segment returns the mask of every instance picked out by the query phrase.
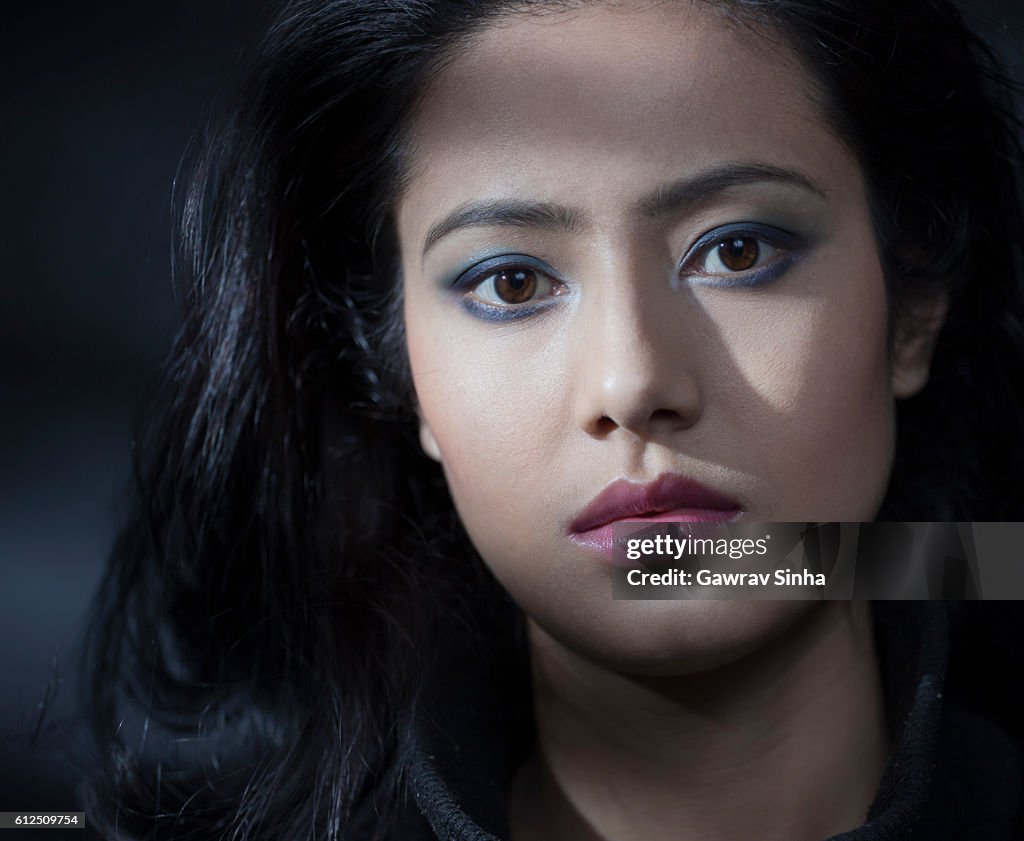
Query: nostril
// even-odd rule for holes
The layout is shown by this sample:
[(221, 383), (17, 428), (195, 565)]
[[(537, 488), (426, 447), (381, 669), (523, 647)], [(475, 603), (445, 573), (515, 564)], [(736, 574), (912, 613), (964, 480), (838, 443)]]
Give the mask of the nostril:
[(658, 409), (646, 417), (646, 421), (641, 424), (634, 422), (639, 419), (624, 418), (616, 419), (608, 415), (603, 415), (595, 421), (591, 433), (603, 438), (620, 427), (635, 432), (641, 432), (642, 428), (659, 427), (673, 427), (688, 425), (680, 413), (671, 409)]
[(678, 412), (670, 409), (658, 409), (652, 413), (650, 420), (655, 423), (660, 422), (677, 422), (682, 419)]

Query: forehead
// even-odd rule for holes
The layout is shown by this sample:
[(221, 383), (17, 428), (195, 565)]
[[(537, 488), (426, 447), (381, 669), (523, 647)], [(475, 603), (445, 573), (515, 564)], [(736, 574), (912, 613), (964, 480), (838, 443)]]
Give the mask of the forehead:
[(399, 230), (407, 236), (443, 208), (488, 196), (519, 196), (566, 202), (599, 212), (613, 201), (631, 200), (665, 181), (727, 161), (763, 162), (812, 172), (825, 180), (835, 169), (839, 143), (831, 134), (815, 96), (812, 78), (778, 35), (730, 23), (704, 4), (684, 1), (667, 3), (632, 2), (588, 5), (567, 12), (511, 15), (462, 44), (425, 92), (413, 122), (409, 186), (399, 206)]

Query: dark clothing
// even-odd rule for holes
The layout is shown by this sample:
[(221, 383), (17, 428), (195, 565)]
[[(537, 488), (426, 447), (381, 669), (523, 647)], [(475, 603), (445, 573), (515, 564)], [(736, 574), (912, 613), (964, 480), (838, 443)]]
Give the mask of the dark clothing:
[[(945, 699), (944, 688), (950, 647), (948, 610), (943, 602), (875, 604), (876, 637), (893, 748), (882, 781), (863, 826), (835, 837), (836, 841), (1005, 841), (1022, 838), (1022, 760), (1015, 745), (997, 726)], [(444, 670), (428, 691), (415, 725), (408, 781), (417, 809), (410, 803), (399, 834), (403, 841), (507, 841), (506, 800), (510, 777), (530, 746), (530, 723), (509, 710), (522, 707), (522, 696), (509, 705), (496, 702), (515, 691), (494, 668), (469, 666), (464, 659)]]

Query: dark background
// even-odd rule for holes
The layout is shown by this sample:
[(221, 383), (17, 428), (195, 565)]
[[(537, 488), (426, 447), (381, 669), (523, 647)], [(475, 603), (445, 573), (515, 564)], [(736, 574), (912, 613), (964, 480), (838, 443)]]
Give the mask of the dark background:
[[(75, 645), (125, 501), (133, 425), (143, 397), (168, 348), (177, 315), (169, 268), (172, 186), (182, 153), (218, 96), (234, 79), (241, 51), (269, 18), (270, 1), (238, 0), (117, 2), (4, 3), (0, 22), (0, 485), (0, 810), (72, 810), (74, 785), (89, 762), (89, 746), (80, 724), (43, 732), (43, 747), (33, 747), (37, 706), (50, 685), (57, 687), (54, 721), (62, 721), (75, 700)], [(967, 14), (1005, 56), (1017, 78), (1024, 76), (1024, 0), (963, 1)]]
[[(83, 727), (66, 718), (75, 698), (75, 651), (85, 614), (125, 504), (133, 426), (145, 393), (168, 348), (176, 319), (176, 299), (170, 279), (171, 193), (180, 158), (218, 96), (234, 82), (243, 46), (254, 38), (268, 17), (266, 0), (134, 0), (130, 2), (2, 3), (0, 14), (0, 468), (0, 810), (71, 810), (74, 786), (90, 756)], [(39, 704), (52, 678), (61, 678), (41, 750), (30, 746)]]

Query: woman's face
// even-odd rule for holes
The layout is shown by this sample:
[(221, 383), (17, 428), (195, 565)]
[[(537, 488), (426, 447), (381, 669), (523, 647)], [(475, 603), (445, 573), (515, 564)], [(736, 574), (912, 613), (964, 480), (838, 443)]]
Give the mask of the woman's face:
[(886, 291), (859, 164), (827, 126), (808, 75), (789, 48), (690, 4), (623, 3), (539, 16), (516, 15), (484, 31), (458, 52), (429, 89), (413, 122), (411, 178), (398, 210), (408, 344), (426, 452), (441, 462), (458, 512), (483, 558), (536, 625), (565, 645), (621, 668), (660, 672), (709, 666), (740, 656), (794, 621), (807, 607), (795, 602), (612, 601), (608, 560), (577, 529), (581, 511), (612, 483), (644, 499), (644, 483), (692, 479), (719, 495), (680, 502), (687, 515), (791, 521), (871, 520), (885, 492), (894, 448), (894, 398), (908, 378), (888, 364)]

